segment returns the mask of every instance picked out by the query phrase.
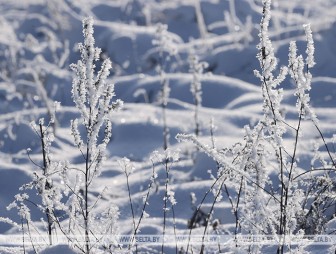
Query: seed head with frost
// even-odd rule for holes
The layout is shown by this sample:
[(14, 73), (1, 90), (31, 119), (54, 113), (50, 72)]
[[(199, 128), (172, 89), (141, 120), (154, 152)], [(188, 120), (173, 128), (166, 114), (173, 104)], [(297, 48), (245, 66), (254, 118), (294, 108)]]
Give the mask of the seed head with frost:
[(153, 45), (158, 47), (158, 48), (160, 56), (161, 58), (164, 52), (167, 52), (169, 56), (172, 56), (177, 54), (177, 48), (174, 42), (174, 40), (172, 36), (168, 31), (168, 26), (164, 24), (159, 23), (156, 28), (155, 38), (152, 42)]
[(306, 55), (307, 53), (306, 63), (308, 68), (311, 68), (316, 64), (314, 58), (314, 54), (315, 50), (313, 38), (311, 27), (311, 25), (310, 24), (306, 24), (303, 26), (305, 31), (307, 43)]
[(312, 74), (311, 76), (310, 69), (315, 65), (314, 56), (314, 43), (311, 29), (309, 24), (305, 24), (304, 27), (306, 35), (307, 46), (306, 51), (307, 56), (305, 60), (302, 55), (297, 55), (297, 47), (294, 41), (290, 42), (289, 53), (289, 73), (293, 80), (296, 86), (295, 94), (297, 97), (297, 101), (296, 106), (299, 113), (304, 118), (313, 120), (316, 125), (318, 120), (314, 112), (310, 106), (310, 97), (308, 92), (311, 90)]

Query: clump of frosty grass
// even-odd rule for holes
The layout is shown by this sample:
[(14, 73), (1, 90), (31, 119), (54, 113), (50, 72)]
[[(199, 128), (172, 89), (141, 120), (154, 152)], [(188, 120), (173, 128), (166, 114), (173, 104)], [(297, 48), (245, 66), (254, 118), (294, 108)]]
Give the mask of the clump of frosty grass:
[[(306, 58), (297, 54), (296, 42), (290, 42), (288, 66), (284, 66), (277, 70), (278, 65), (268, 31), (271, 14), (271, 0), (263, 0), (263, 14), (260, 26), (258, 53), (257, 57), (260, 63), (260, 70), (255, 72), (256, 77), (260, 79), (263, 99), (263, 117), (254, 127), (246, 126), (245, 131), (244, 142), (235, 144), (233, 147), (220, 151), (202, 144), (195, 135), (187, 134), (176, 135), (178, 140), (191, 142), (215, 160), (219, 166), (211, 190), (215, 196), (215, 201), (223, 199), (227, 195), (236, 219), (234, 232), (235, 239), (231, 245), (225, 248), (232, 251), (242, 251), (242, 253), (261, 253), (264, 246), (261, 242), (254, 244), (245, 244), (239, 241), (239, 236), (247, 234), (251, 236), (271, 236), (275, 238), (277, 244), (276, 253), (284, 253), (288, 251), (297, 251), (302, 253), (305, 244), (300, 243), (292, 245), (290, 240), (294, 237), (302, 237), (306, 235), (323, 233), (325, 225), (330, 219), (327, 215), (330, 208), (335, 205), (334, 182), (331, 172), (336, 169), (335, 163), (319, 127), (317, 118), (309, 103), (309, 93), (312, 76), (309, 69), (315, 65), (314, 54), (314, 44), (310, 24), (304, 26), (307, 41)], [(316, 148), (312, 166), (308, 168), (302, 168), (300, 164), (299, 143), (303, 136), (302, 121), (311, 121), (312, 125), (316, 128), (325, 147), (330, 161), (321, 166), (315, 164), (317, 158), (322, 158)], [(280, 87), (289, 73), (296, 86), (294, 95), (297, 99), (296, 105), (298, 113), (298, 117), (295, 125), (291, 125), (281, 111), (281, 103), (284, 91)], [(283, 140), (284, 133), (294, 132), (292, 147), (286, 146)], [(203, 236), (203, 242), (200, 252), (204, 253), (206, 248), (204, 236), (210, 232), (205, 225)], [(209, 219), (213, 209), (207, 214)], [(187, 252), (191, 249), (188, 242)], [(276, 77), (274, 73), (279, 73)]]

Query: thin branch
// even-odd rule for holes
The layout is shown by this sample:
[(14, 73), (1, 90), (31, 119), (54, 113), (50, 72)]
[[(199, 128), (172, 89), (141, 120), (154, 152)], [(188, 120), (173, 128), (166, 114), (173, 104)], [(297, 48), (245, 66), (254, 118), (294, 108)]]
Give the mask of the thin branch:
[(325, 140), (324, 136), (321, 131), (317, 124), (313, 121), (314, 126), (315, 126), (319, 133), (321, 138), (322, 138), (324, 144), (330, 159), (332, 162), (334, 167), (336, 168), (336, 164), (332, 156), (328, 146)]
[(332, 168), (315, 168), (317, 169), (312, 169), (308, 171), (301, 173), (295, 177), (294, 176), (293, 181), (302, 176), (308, 173), (310, 173), (318, 171), (332, 171), (336, 172), (336, 169)]
[(222, 188), (226, 179), (223, 179), (223, 180), (220, 186), (213, 202), (210, 210), (207, 215), (206, 225), (203, 232), (202, 241), (202, 245), (201, 249), (200, 254), (203, 254), (204, 252), (205, 245), (204, 244), (205, 237), (206, 233), (209, 223), (211, 215), (214, 209), (215, 203), (216, 203), (218, 198), (221, 193)]
[(28, 150), (26, 151), (27, 153), (27, 155), (30, 161), (36, 166), (42, 170), (44, 170), (42, 166), (41, 166), (36, 163), (35, 162), (30, 156), (30, 154)]

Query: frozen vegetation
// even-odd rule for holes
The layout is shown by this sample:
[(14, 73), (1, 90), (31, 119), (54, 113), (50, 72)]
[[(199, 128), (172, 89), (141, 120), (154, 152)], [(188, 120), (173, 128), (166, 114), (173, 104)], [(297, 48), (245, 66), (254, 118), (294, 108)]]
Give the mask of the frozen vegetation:
[(336, 132), (335, 128), (336, 84), (336, 5), (334, 0), (135, 0), (93, 1), (43, 0), (11, 1), (0, 0), (0, 253), (269, 253), (335, 253), (336, 239)]

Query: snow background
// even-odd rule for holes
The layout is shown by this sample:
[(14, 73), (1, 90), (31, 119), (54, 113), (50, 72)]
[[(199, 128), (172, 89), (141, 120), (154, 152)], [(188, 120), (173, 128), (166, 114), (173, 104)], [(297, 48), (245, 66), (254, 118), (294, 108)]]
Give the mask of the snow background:
[[(0, 215), (19, 221), (16, 212), (5, 210), (21, 185), (29, 181), (36, 168), (27, 157), (26, 148), (32, 148), (31, 156), (34, 161), (41, 162), (41, 150), (38, 137), (30, 127), (30, 122), (46, 116), (54, 100), (60, 101), (62, 106), (57, 115), (58, 127), (52, 149), (53, 159), (66, 160), (79, 167), (84, 164), (70, 134), (70, 119), (77, 117), (78, 113), (71, 98), (72, 73), (68, 65), (80, 59), (75, 45), (83, 40), (81, 22), (84, 17), (94, 16), (96, 46), (102, 48), (104, 57), (110, 57), (114, 66), (109, 81), (115, 83), (116, 97), (126, 102), (123, 110), (113, 115), (112, 140), (108, 146), (108, 158), (91, 194), (92, 201), (105, 186), (109, 188), (99, 205), (103, 209), (109, 201), (116, 204), (120, 211), (120, 234), (127, 234), (132, 230), (131, 216), (125, 175), (117, 160), (125, 156), (133, 162), (135, 168), (130, 177), (130, 184), (136, 215), (140, 215), (142, 204), (152, 170), (151, 154), (155, 150), (162, 151), (162, 120), (159, 99), (160, 77), (157, 71), (158, 52), (152, 44), (158, 23), (165, 23), (179, 53), (167, 63), (166, 72), (171, 90), (167, 113), (167, 119), (170, 132), (170, 147), (173, 151), (180, 150), (180, 160), (172, 166), (171, 181), (177, 203), (175, 210), (178, 234), (187, 234), (187, 223), (193, 212), (189, 193), (194, 192), (199, 202), (212, 183), (208, 170), (216, 173), (216, 164), (203, 153), (197, 153), (194, 165), (190, 155), (195, 149), (190, 143), (177, 143), (175, 136), (179, 133), (193, 133), (193, 98), (189, 88), (193, 76), (189, 73), (188, 54), (192, 50), (209, 65), (202, 76), (202, 106), (200, 110), (201, 130), (200, 140), (210, 145), (210, 120), (214, 118), (216, 143), (219, 149), (243, 140), (243, 125), (256, 123), (262, 114), (262, 99), (259, 81), (253, 74), (253, 69), (260, 69), (256, 58), (259, 24), (261, 17), (261, 1), (245, 0), (213, 0), (201, 1), (201, 9), (207, 29), (205, 37), (201, 36), (195, 12), (194, 1), (188, 0), (126, 0), (104, 1), (98, 0), (58, 1), (28, 0), (24, 1), (0, 1), (0, 162)], [(304, 52), (306, 45), (303, 24), (311, 23), (315, 42), (316, 66), (312, 69), (313, 81), (311, 93), (311, 103), (321, 122), (321, 127), (328, 138), (335, 132), (336, 58), (336, 5), (334, 0), (283, 0), (273, 1), (270, 34), (280, 65), (286, 65), (288, 60), (288, 47), (291, 40), (297, 40), (300, 52)], [(156, 165), (158, 175), (156, 192), (151, 194), (146, 212), (150, 215), (141, 223), (141, 234), (162, 234), (163, 201), (165, 174), (164, 167)], [(229, 202), (224, 200), (216, 204), (214, 219), (218, 219), (229, 230), (234, 221)], [(295, 87), (289, 80), (283, 83), (285, 91), (283, 108), (290, 118), (296, 119), (295, 99), (292, 95)], [(310, 152), (311, 141), (319, 135), (310, 124), (304, 123), (305, 139), (300, 145), (302, 155)], [(0, 234), (16, 232), (5, 224), (0, 222)], [(168, 213), (168, 233), (172, 233), (172, 215)], [(42, 215), (32, 213), (33, 218), (37, 219)], [(212, 196), (205, 206), (211, 207)], [(167, 254), (175, 249), (167, 247)], [(66, 253), (61, 249), (56, 249), (57, 253)]]

